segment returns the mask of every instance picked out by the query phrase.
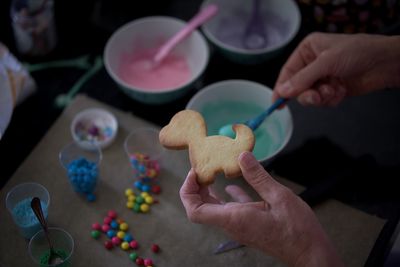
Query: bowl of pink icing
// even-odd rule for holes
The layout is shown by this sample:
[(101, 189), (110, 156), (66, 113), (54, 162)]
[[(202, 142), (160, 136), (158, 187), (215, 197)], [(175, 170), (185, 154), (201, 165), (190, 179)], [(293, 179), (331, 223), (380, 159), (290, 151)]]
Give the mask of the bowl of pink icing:
[[(257, 21), (254, 21), (254, 4), (256, 0), (204, 0), (202, 6), (213, 4), (219, 5), (219, 12), (213, 19), (202, 25), (202, 30), (205, 36), (221, 55), (236, 63), (243, 64), (256, 64), (264, 62), (280, 54), (284, 49), (294, 38), (298, 33), (301, 23), (301, 13), (295, 0), (259, 0), (257, 10)], [(264, 40), (263, 45), (254, 47), (249, 47), (245, 45), (244, 39), (251, 24), (255, 30), (264, 32)]]
[(156, 65), (151, 63), (159, 47), (177, 32), (185, 26), (187, 22), (171, 17), (155, 16), (142, 18), (132, 21), (124, 25), (114, 32), (107, 42), (104, 52), (104, 61), (106, 70), (111, 77), (123, 91), (127, 95), (136, 100), (148, 104), (161, 104), (173, 101), (183, 96), (195, 87), (196, 83), (201, 77), (209, 61), (209, 49), (206, 41), (202, 34), (197, 30), (192, 33), (169, 53), (166, 58)]

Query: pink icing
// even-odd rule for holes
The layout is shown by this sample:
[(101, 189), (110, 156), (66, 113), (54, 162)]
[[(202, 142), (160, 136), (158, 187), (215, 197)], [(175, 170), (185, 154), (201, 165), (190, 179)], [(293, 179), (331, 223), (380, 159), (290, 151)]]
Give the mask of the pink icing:
[(131, 53), (122, 55), (118, 72), (121, 79), (125, 82), (134, 87), (154, 92), (166, 90), (184, 85), (191, 77), (191, 71), (187, 61), (183, 56), (180, 56), (171, 54), (166, 57), (162, 62), (155, 66), (152, 66), (151, 61), (156, 51), (155, 49), (141, 49)]

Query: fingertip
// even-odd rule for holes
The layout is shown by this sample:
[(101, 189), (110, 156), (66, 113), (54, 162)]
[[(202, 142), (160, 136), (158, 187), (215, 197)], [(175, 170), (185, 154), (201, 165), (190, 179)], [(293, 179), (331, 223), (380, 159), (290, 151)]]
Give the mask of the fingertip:
[(291, 94), (293, 90), (293, 88), (292, 84), (290, 80), (287, 81), (281, 84), (277, 85), (276, 90), (276, 94), (286, 98), (291, 97)]
[(241, 153), (238, 158), (239, 164), (242, 170), (246, 170), (250, 169), (259, 163), (252, 153), (248, 151), (245, 151)]
[(312, 90), (308, 90), (297, 97), (298, 102), (303, 105), (306, 106), (319, 106), (321, 103), (321, 98), (319, 94), (316, 91)]

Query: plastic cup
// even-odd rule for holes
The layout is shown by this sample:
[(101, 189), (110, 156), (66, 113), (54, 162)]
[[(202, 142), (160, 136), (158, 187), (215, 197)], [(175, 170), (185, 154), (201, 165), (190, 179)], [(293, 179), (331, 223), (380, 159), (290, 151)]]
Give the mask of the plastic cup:
[(124, 148), (134, 172), (134, 177), (139, 180), (146, 182), (150, 181), (157, 177), (162, 165), (162, 158), (165, 151), (164, 147), (160, 144), (159, 139), (159, 131), (155, 129), (151, 128), (139, 128), (130, 132), (130, 133), (125, 140), (124, 144)]
[(70, 182), (74, 190), (79, 193), (86, 195), (89, 201), (94, 200), (94, 192), (97, 182), (99, 171), (99, 166), (101, 162), (102, 158), (102, 153), (100, 148), (96, 145), (92, 143), (91, 145), (93, 149), (89, 150), (85, 149), (79, 144), (75, 142), (71, 142), (62, 148), (59, 154), (59, 159), (61, 164), (65, 169)]
[(67, 267), (72, 266), (71, 262), (71, 258), (73, 254), (74, 248), (74, 241), (71, 235), (67, 232), (60, 228), (50, 227), (48, 228), (49, 238), (55, 251), (62, 257), (63, 261), (62, 263), (54, 264), (48, 264), (47, 261), (50, 252), (49, 245), (43, 230), (36, 233), (30, 240), (28, 247), (29, 254), (34, 262), (38, 265), (42, 267), (54, 266), (63, 267)]
[(50, 203), (50, 198), (48, 190), (43, 186), (37, 183), (23, 183), (18, 185), (13, 188), (7, 193), (6, 200), (6, 206), (12, 216), (15, 223), (18, 227), (20, 233), (24, 238), (29, 239), (42, 228), (34, 213), (30, 205), (31, 200), (35, 197), (37, 197), (41, 200), (41, 204), (43, 211), (44, 215), (47, 220), (48, 212), (48, 207)]

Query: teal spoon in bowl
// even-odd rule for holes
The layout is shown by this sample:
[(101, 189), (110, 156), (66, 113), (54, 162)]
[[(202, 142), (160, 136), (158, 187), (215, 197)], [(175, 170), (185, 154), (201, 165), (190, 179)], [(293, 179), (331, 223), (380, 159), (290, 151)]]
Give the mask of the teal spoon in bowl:
[[(242, 123), (246, 125), (254, 131), (259, 127), (268, 116), (280, 106), (285, 103), (288, 99), (284, 98), (279, 98), (267, 109), (257, 116), (251, 119), (244, 122)], [(227, 124), (219, 129), (218, 134), (219, 132), (219, 135), (227, 136), (233, 138), (235, 138), (235, 133), (232, 128), (232, 124)]]

